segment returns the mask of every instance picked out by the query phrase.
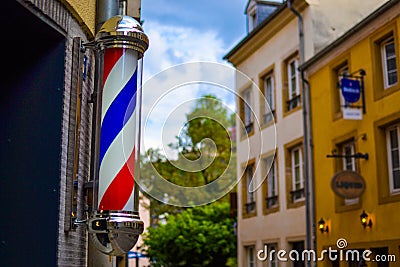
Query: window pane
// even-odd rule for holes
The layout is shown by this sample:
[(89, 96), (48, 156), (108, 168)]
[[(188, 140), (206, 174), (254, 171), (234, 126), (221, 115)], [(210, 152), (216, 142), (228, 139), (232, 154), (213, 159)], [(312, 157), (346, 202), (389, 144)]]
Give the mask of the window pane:
[(388, 72), (395, 70), (396, 70), (397, 66), (396, 65), (396, 59), (394, 58), (389, 58), (387, 61), (387, 66)]
[(400, 189), (400, 170), (395, 170), (397, 171), (393, 171), (393, 185), (394, 189)]
[[(273, 84), (272, 77), (270, 76), (265, 79), (265, 96), (268, 104), (271, 110), (274, 110), (274, 105), (273, 100), (274, 102), (273, 95)], [(266, 108), (266, 112), (269, 112), (268, 108)]]
[(394, 149), (396, 150), (392, 150), (392, 168), (395, 169), (399, 168), (399, 153), (398, 149)]
[(301, 188), (300, 173), (300, 167), (296, 167), (295, 172), (295, 190), (296, 190)]
[(272, 165), (269, 173), (267, 178), (268, 180), (267, 185), (268, 183), (268, 197), (271, 197), (276, 195), (275, 189), (276, 187), (276, 183), (275, 172), (274, 165)]
[(390, 144), (392, 149), (398, 149), (399, 145), (398, 144), (398, 133), (397, 128), (395, 128), (390, 131)]
[(387, 59), (388, 58), (392, 56), (395, 56), (395, 52), (394, 41), (393, 39), (389, 40), (388, 40), (385, 47), (386, 55)]
[[(253, 191), (253, 188), (250, 188), (250, 184), (253, 177), (253, 169), (252, 167), (248, 167), (246, 171), (247, 186), (246, 190), (249, 190)], [(250, 192), (248, 191), (247, 197), (248, 203), (254, 202), (254, 192)], [(253, 184), (254, 186), (254, 183)]]
[(248, 266), (250, 267), (254, 267), (255, 265), (254, 249), (254, 247), (252, 246), (247, 248), (248, 258)]
[(299, 150), (295, 150), (294, 153), (294, 164), (295, 166), (299, 165)]
[(391, 72), (393, 73), (389, 73), (388, 76), (388, 84), (391, 85), (396, 84), (397, 82), (397, 72)]
[(355, 158), (351, 157), (349, 157), (355, 153), (354, 143), (352, 141), (342, 145), (341, 153), (348, 156), (343, 158), (343, 168), (344, 170), (348, 170), (355, 171), (356, 169), (355, 163)]
[(288, 71), (289, 87), (289, 99), (291, 99), (297, 96), (298, 92), (297, 91), (297, 81), (296, 64), (296, 60), (294, 60), (290, 62), (288, 67), (289, 67)]
[(251, 98), (251, 92), (250, 90), (246, 90), (243, 95), (244, 101), (244, 118), (246, 126), (247, 126), (252, 122), (252, 118), (251, 105), (252, 105)]
[(400, 158), (399, 137), (400, 139), (398, 128), (399, 130), (399, 126), (397, 125), (389, 130), (388, 133), (388, 150), (389, 164), (389, 168), (390, 180), (391, 190), (396, 190), (396, 191), (400, 189)]
[[(336, 73), (338, 85), (340, 85), (341, 81), (345, 76), (349, 74), (347, 63), (344, 66), (337, 69)], [(339, 101), (340, 107), (345, 105), (345, 101), (340, 89), (338, 87), (337, 93), (339, 96)]]

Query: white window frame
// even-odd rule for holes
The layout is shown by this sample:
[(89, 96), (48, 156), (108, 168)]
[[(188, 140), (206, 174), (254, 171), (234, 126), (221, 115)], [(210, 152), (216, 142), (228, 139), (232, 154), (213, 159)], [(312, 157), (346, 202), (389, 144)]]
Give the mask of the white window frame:
[[(277, 257), (278, 249), (278, 244), (276, 243), (266, 243), (264, 247), (267, 246), (267, 250), (268, 250), (266, 253), (268, 252), (267, 259), (267, 266), (270, 267), (278, 267), (278, 261)], [(272, 252), (274, 250), (275, 252), (271, 254), (271, 250)], [(272, 256), (272, 258), (269, 257)]]
[[(287, 64), (288, 84), (289, 91), (288, 92), (288, 100), (291, 100), (295, 98), (300, 95), (300, 91), (299, 74), (297, 70), (298, 68), (298, 59), (296, 58), (292, 58), (294, 59), (289, 60)], [(293, 88), (293, 84), (292, 81), (294, 78), (295, 82), (296, 88)], [(292, 73), (292, 64), (294, 64), (294, 73)]]
[(250, 125), (253, 121), (252, 110), (252, 92), (250, 87), (243, 92), (243, 101), (244, 106), (243, 113), (245, 126), (246, 126)]
[[(270, 75), (265, 76), (263, 80), (264, 84), (264, 94), (266, 101), (267, 105), (268, 104), (271, 111), (275, 111), (275, 93), (274, 82), (274, 78), (273, 74), (268, 74)], [(266, 105), (265, 109), (266, 108), (265, 112), (268, 113), (269, 111), (269, 110)]]
[[(393, 170), (394, 172), (392, 153), (397, 153), (400, 158), (400, 124), (396, 124), (391, 126), (386, 129), (386, 139), (387, 147), (388, 167), (389, 177), (390, 193), (392, 194), (396, 194), (400, 193), (400, 187), (398, 188), (394, 188), (394, 183)], [(395, 148), (393, 148), (391, 143), (390, 136), (390, 132), (394, 130), (396, 130), (397, 134), (397, 145), (399, 145)], [(400, 170), (400, 167), (396, 169), (396, 170)]]
[[(381, 52), (382, 64), (382, 68), (384, 79), (384, 88), (386, 89), (397, 84), (398, 82), (399, 76), (398, 78), (397, 60), (396, 49), (395, 45), (394, 36), (392, 34), (391, 36), (387, 38), (381, 42)], [(396, 74), (396, 80), (393, 84), (389, 84), (389, 78), (388, 80), (389, 72), (395, 72)], [(386, 52), (386, 47), (390, 45), (393, 45), (393, 49), (395, 50), (393, 56), (388, 56)], [(393, 59), (394, 59), (396, 68), (392, 70), (388, 70), (387, 61)]]
[[(342, 144), (341, 147), (341, 154), (344, 155), (354, 155), (355, 153), (355, 145), (353, 140)], [(354, 157), (350, 157), (350, 158), (343, 157), (342, 162), (343, 166), (343, 170), (357, 171), (356, 170), (356, 161)], [(350, 150), (345, 150), (348, 149)]]
[[(247, 199), (247, 203), (251, 203), (255, 202), (255, 193), (254, 191), (252, 192), (249, 191), (251, 181), (252, 181), (254, 173), (253, 166), (251, 165), (246, 168), (246, 181)], [(253, 184), (254, 186), (254, 183)]]
[(248, 24), (248, 32), (251, 32), (257, 25), (257, 16), (256, 3), (254, 2), (250, 4), (253, 6), (249, 6), (247, 14)]
[(267, 173), (267, 178), (266, 176), (267, 182), (267, 197), (274, 197), (278, 196), (278, 182), (276, 172), (276, 165), (274, 161), (274, 156), (271, 156), (264, 159), (264, 162)]
[[(344, 66), (340, 67), (337, 71), (337, 78), (340, 85), (341, 83), (341, 79), (345, 77), (346, 73), (348, 76), (349, 72), (349, 69), (347, 63)], [(346, 104), (346, 102), (342, 94), (342, 91), (340, 87), (338, 91), (339, 97), (340, 108), (343, 109)]]
[[(292, 185), (293, 191), (298, 191), (296, 190), (304, 189), (304, 182), (303, 163), (304, 165), (302, 151), (302, 146), (297, 146), (291, 150), (291, 159), (292, 179)], [(295, 153), (298, 152), (299, 160), (298, 164), (295, 163)], [(304, 194), (303, 197), (293, 200), (296, 201), (300, 201), (304, 199)], [(299, 170), (299, 177), (296, 176), (296, 171), (297, 167)], [(296, 185), (300, 185), (299, 189)]]
[(255, 253), (255, 246), (253, 245), (249, 246), (246, 246), (247, 266), (250, 267), (254, 267), (256, 266)]
[[(355, 153), (355, 146), (354, 139), (350, 141), (346, 142), (341, 145), (341, 155), (354, 155)], [(343, 157), (342, 162), (342, 168), (343, 170), (356, 171), (356, 159), (353, 157), (349, 158)], [(357, 197), (355, 198), (345, 198), (344, 201), (345, 205), (353, 205), (358, 203), (359, 202), (359, 198)], [(345, 151), (347, 147), (349, 150)]]

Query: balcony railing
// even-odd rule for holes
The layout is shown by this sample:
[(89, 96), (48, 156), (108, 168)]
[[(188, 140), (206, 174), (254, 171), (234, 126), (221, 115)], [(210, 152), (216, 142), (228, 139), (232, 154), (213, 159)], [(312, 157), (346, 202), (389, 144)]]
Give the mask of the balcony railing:
[(244, 134), (248, 134), (253, 131), (253, 122), (248, 123), (246, 126), (245, 124), (245, 129), (243, 130), (245, 130), (243, 134), (246, 135)]
[(267, 197), (266, 200), (266, 207), (268, 208), (272, 208), (277, 206), (278, 204), (278, 196), (270, 196), (272, 197)]
[(292, 197), (292, 202), (295, 202), (301, 200), (305, 197), (305, 193), (304, 188), (300, 188), (302, 189), (298, 189), (290, 192)]
[(287, 109), (288, 111), (293, 109), (299, 106), (300, 106), (300, 95), (296, 95), (298, 96), (295, 96), (290, 99), (286, 102), (287, 104)]
[(255, 211), (255, 201), (251, 202), (245, 204), (246, 209), (246, 213), (250, 213), (254, 211)]
[(263, 114), (263, 124), (266, 124), (274, 120), (275, 114), (275, 110), (272, 110), (272, 111), (265, 114)]

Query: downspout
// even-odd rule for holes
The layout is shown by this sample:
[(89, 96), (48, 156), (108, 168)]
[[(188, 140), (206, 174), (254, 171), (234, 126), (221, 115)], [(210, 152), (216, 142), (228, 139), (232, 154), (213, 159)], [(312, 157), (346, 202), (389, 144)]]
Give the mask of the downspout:
[(120, 5), (119, 0), (97, 0), (96, 7), (96, 34), (100, 29), (102, 25), (102, 24), (110, 18), (116, 15), (119, 15), (120, 11)]
[[(301, 71), (302, 89), (303, 131), (304, 154), (305, 160), (305, 180), (306, 224), (306, 249), (310, 250), (315, 248), (315, 244), (312, 242), (315, 240), (314, 210), (313, 183), (311, 173), (312, 168), (311, 140), (311, 133), (310, 126), (311, 121), (309, 113), (310, 107), (309, 85), (304, 76), (304, 72), (302, 69)], [(301, 14), (293, 7), (292, 2), (295, 0), (288, 0), (287, 3), (290, 10), (297, 16), (298, 20), (299, 44), (300, 65), (302, 65), (305, 61), (304, 41), (303, 18)], [(311, 261), (307, 261), (307, 266), (311, 265)]]
[[(96, 27), (95, 32), (97, 33), (100, 29), (104, 22), (113, 16), (118, 15), (119, 9), (119, 0), (96, 0)], [(96, 124), (99, 123), (98, 110), (98, 85), (96, 81), (89, 103), (92, 103), (92, 118), (91, 143), (96, 144), (96, 140), (99, 140), (97, 131), (96, 130)], [(97, 170), (95, 167), (99, 159), (96, 155), (96, 145), (91, 145), (91, 149), (90, 172), (90, 180), (96, 183), (95, 178), (97, 175)], [(95, 60), (95, 68), (96, 68), (94, 80), (97, 81), (99, 80), (99, 72), (100, 74), (99, 65), (99, 58), (96, 53)], [(94, 207), (97, 202), (97, 197), (95, 193), (94, 196), (93, 203)], [(97, 186), (91, 185), (95, 188)]]

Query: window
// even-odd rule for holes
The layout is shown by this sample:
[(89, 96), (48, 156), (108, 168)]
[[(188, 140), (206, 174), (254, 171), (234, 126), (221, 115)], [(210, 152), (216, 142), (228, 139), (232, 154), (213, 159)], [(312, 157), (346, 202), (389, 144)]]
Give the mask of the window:
[(292, 250), (298, 252), (296, 253), (292, 253), (293, 255), (291, 256), (295, 258), (295, 259), (292, 266), (295, 267), (304, 267), (305, 265), (303, 258), (302, 259), (303, 252), (305, 249), (304, 245), (304, 241), (298, 241), (296, 242), (291, 242), (291, 244)]
[(289, 60), (287, 64), (288, 92), (287, 110), (291, 110), (299, 106), (300, 104), (300, 88), (298, 70), (297, 72), (298, 64), (298, 60), (299, 59), (296, 58)]
[(268, 243), (270, 244), (265, 244), (264, 248), (265, 247), (267, 247), (267, 253), (268, 251), (267, 258), (267, 266), (270, 267), (277, 267), (278, 265), (277, 257), (276, 255), (278, 251), (278, 247), (277, 243)]
[(398, 32), (396, 23), (393, 23), (386, 26), (387, 31), (379, 31), (376, 35), (371, 37), (372, 55), (372, 68), (373, 90), (374, 100), (378, 100), (400, 90), (399, 75), (399, 45), (397, 32)]
[(253, 245), (251, 246), (247, 246), (245, 247), (246, 253), (246, 259), (247, 261), (246, 266), (251, 267), (255, 267), (255, 246)]
[(375, 122), (374, 123), (374, 129), (376, 158), (379, 159), (375, 161), (377, 173), (376, 180), (378, 187), (378, 203), (383, 204), (396, 202), (400, 202), (400, 161), (400, 157), (399, 153), (400, 145), (400, 117), (399, 112), (395, 112)]
[(263, 160), (264, 168), (267, 172), (266, 177), (267, 188), (266, 197), (266, 208), (269, 209), (278, 206), (278, 183), (277, 179), (276, 166), (274, 160), (274, 156), (271, 156), (264, 159)]
[(253, 166), (251, 165), (252, 166), (248, 166), (245, 173), (246, 182), (247, 198), (246, 207), (246, 211), (247, 213), (251, 212), (255, 210), (255, 192), (250, 188), (251, 182), (253, 178)]
[(341, 79), (345, 77), (349, 74), (348, 66), (346, 62), (346, 64), (338, 68), (336, 72), (337, 73), (337, 77), (338, 81), (337, 81), (339, 86), (338, 87), (339, 100), (340, 106), (341, 108), (348, 105), (349, 103), (346, 102), (341, 92), (340, 83), (341, 85)]
[(263, 78), (264, 94), (264, 95), (266, 102), (265, 108), (263, 116), (263, 123), (265, 124), (273, 120), (274, 119), (275, 109), (275, 95), (274, 82), (273, 75), (271, 74)]
[(242, 134), (244, 135), (249, 134), (254, 131), (253, 130), (253, 125), (252, 104), (252, 97), (251, 88), (248, 88), (242, 93), (240, 101), (240, 116), (245, 126), (244, 132)]
[(303, 143), (303, 137), (300, 137), (284, 145), (285, 159), (285, 177), (286, 201), (288, 209), (293, 208), (297, 208), (305, 204), (305, 187), (304, 166)]
[(391, 36), (386, 39), (382, 41), (381, 46), (382, 67), (384, 82), (384, 88), (386, 89), (396, 84), (397, 84), (398, 80), (397, 67), (396, 58), (395, 45), (393, 36)]
[(295, 202), (304, 198), (304, 187), (303, 166), (303, 162), (302, 149), (299, 145), (299, 147), (293, 148), (291, 152), (291, 159), (292, 181), (292, 198), (293, 202)]
[[(356, 171), (356, 161), (354, 157), (351, 156), (355, 154), (355, 146), (354, 139), (348, 140), (350, 141), (345, 142), (340, 145), (340, 154), (346, 156), (342, 158), (342, 170)], [(345, 205), (350, 205), (357, 204), (359, 200), (359, 198), (354, 198), (350, 199), (345, 199), (344, 201)]]
[(257, 25), (257, 10), (256, 3), (252, 2), (254, 3), (250, 3), (248, 8), (247, 11), (248, 28), (248, 32), (251, 32)]
[(353, 140), (342, 144), (341, 149), (341, 155), (344, 155), (342, 165), (343, 163), (343, 170), (357, 171), (356, 170), (356, 165), (355, 158), (350, 156), (355, 155), (355, 145)]
[(349, 75), (349, 69), (348, 60), (346, 59), (347, 60), (341, 62), (333, 67), (332, 70), (332, 78), (333, 76), (332, 83), (333, 88), (332, 95), (332, 103), (333, 119), (338, 119), (338, 118), (342, 117), (342, 108), (345, 106), (349, 104), (350, 103), (346, 103), (342, 94), (341, 85), (341, 80), (348, 75)]
[(254, 188), (250, 188), (255, 185), (252, 182), (254, 174), (254, 167), (255, 161), (251, 159), (251, 162), (247, 164), (243, 173), (243, 177), (241, 182), (242, 194), (242, 210), (243, 218), (252, 217), (252, 216), (256, 216), (256, 196), (254, 190)]
[[(377, 248), (370, 248), (370, 251), (372, 251), (372, 255), (368, 258), (373, 259), (378, 259), (377, 256), (378, 254), (381, 258), (383, 254), (384, 256), (390, 255), (388, 247), (379, 247)], [(376, 261), (376, 267), (389, 267), (389, 261)]]
[(400, 123), (387, 128), (386, 134), (387, 149), (388, 157), (388, 167), (389, 177), (390, 193), (392, 194), (396, 193), (400, 193), (400, 145), (399, 147), (400, 141)]

